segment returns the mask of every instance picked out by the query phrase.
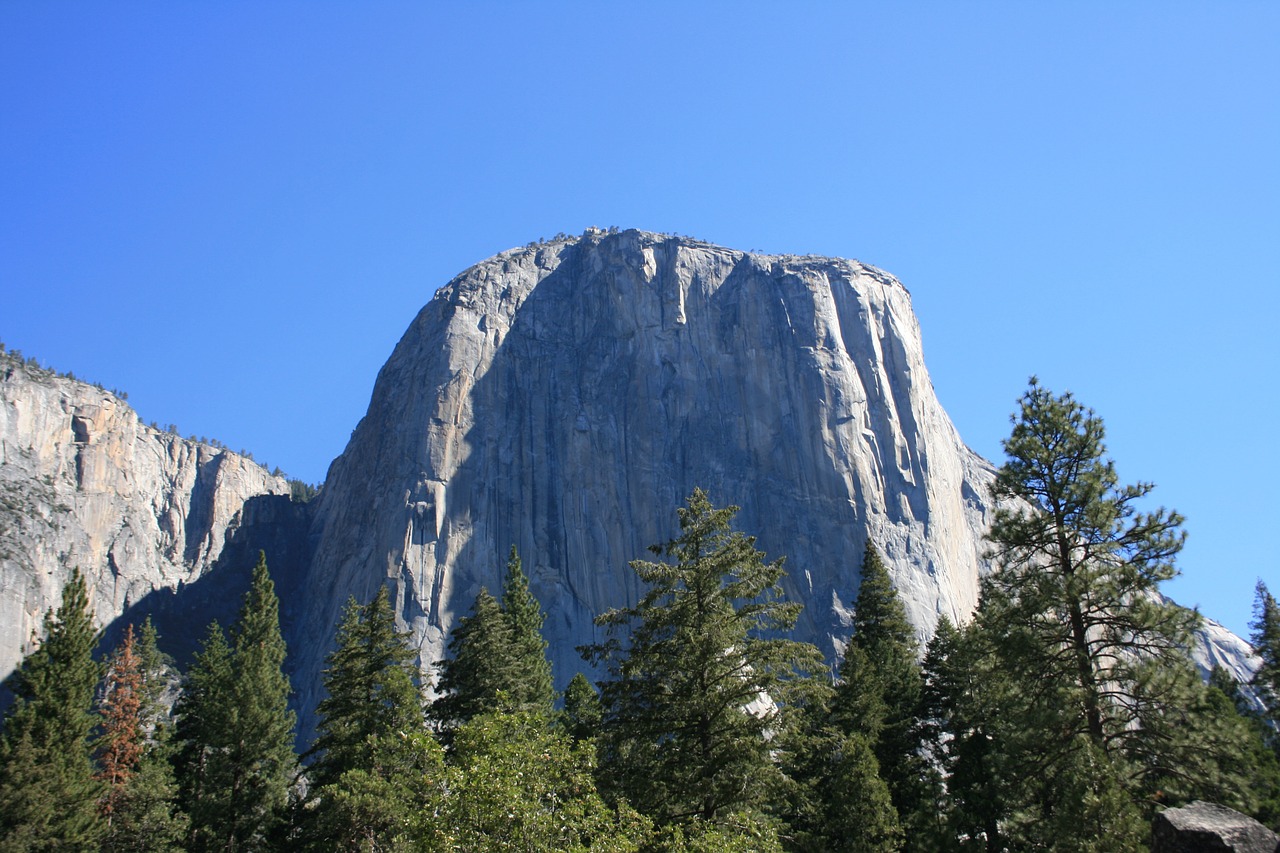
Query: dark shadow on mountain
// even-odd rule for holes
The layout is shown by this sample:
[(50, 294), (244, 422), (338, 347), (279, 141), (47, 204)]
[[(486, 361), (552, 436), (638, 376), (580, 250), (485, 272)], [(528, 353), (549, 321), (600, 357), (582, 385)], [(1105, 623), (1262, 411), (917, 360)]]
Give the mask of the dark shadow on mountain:
[(239, 614), (260, 551), (264, 552), (280, 604), (281, 629), (287, 645), (298, 620), (310, 550), (307, 533), (310, 522), (310, 504), (293, 502), (288, 496), (264, 495), (249, 498), (242, 509), (239, 523), (230, 526), (219, 558), (211, 568), (194, 581), (172, 589), (155, 590), (126, 608), (122, 614), (105, 627), (97, 655), (104, 660), (122, 637), (127, 625), (141, 626), (148, 616), (156, 628), (162, 650), (170, 655), (185, 673), (206, 635), (210, 623), (215, 620), (225, 629), (230, 627)]

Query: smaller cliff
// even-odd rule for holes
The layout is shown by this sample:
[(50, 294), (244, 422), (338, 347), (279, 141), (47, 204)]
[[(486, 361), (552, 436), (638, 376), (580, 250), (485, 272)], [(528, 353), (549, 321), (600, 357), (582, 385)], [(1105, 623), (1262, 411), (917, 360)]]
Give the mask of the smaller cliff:
[[(289, 531), (306, 526), (300, 509), (288, 503), (289, 484), (244, 456), (142, 424), (136, 412), (115, 394), (44, 369), (11, 354), (0, 352), (0, 678), (8, 677), (40, 631), (46, 610), (59, 604), (61, 592), (74, 567), (79, 567), (88, 581), (95, 617), (104, 627), (132, 609), (138, 616), (155, 608), (155, 593), (162, 592), (170, 599), (162, 609), (176, 621), (195, 607), (175, 605), (176, 592), (211, 573), (233, 550), (241, 563), (255, 547), (289, 539)], [(206, 583), (199, 599), (224, 598), (227, 591)], [(246, 536), (246, 529), (257, 526), (261, 535)], [(209, 618), (200, 617), (199, 631)], [(136, 607), (150, 597), (150, 606)]]

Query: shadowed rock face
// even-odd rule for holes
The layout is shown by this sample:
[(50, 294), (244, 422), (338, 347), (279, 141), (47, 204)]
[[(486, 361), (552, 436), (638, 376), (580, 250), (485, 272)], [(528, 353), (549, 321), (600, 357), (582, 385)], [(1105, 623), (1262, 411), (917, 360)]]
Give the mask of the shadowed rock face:
[(829, 258), (752, 255), (686, 239), (629, 231), (602, 233), (506, 252), (469, 269), (440, 290), (416, 318), (379, 375), (368, 412), (325, 482), (299, 662), (300, 682), (318, 669), (346, 595), (366, 598), (387, 581), (427, 665), (443, 656), (448, 631), (483, 586), (496, 590), (510, 545), (517, 545), (548, 617), (546, 632), (561, 685), (583, 666), (573, 647), (596, 639), (592, 616), (635, 601), (638, 592), (628, 562), (675, 534), (675, 508), (698, 485), (717, 503), (742, 506), (737, 522), (770, 557), (787, 555), (788, 594), (807, 602), (798, 633), (832, 653), (843, 631), (867, 535), (881, 548), (920, 634), (930, 633), (940, 613), (956, 619), (975, 605), (993, 468), (965, 447), (933, 393), (908, 292), (891, 276), (856, 262)]
[[(9, 354), (0, 356), (0, 679), (8, 676), (20, 661), (26, 645), (41, 630), (45, 611), (57, 607), (72, 569), (79, 567), (86, 577), (97, 622), (104, 626), (157, 591), (171, 591), (198, 580), (217, 563), (227, 545), (247, 523), (246, 503), (269, 495), (288, 495), (288, 484), (246, 457), (157, 430), (140, 422), (135, 411), (110, 392), (24, 364)], [(202, 630), (207, 619), (196, 613), (192, 633)], [(256, 515), (269, 517), (264, 507)]]

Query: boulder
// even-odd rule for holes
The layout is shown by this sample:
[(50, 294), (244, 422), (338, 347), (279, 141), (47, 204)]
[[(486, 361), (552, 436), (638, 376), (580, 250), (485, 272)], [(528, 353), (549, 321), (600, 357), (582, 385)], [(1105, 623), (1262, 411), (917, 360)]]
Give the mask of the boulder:
[(1280, 848), (1280, 837), (1257, 821), (1239, 812), (1218, 804), (1200, 801), (1195, 801), (1183, 807), (1167, 809), (1157, 816), (1154, 823), (1152, 853), (1254, 853), (1276, 853)]

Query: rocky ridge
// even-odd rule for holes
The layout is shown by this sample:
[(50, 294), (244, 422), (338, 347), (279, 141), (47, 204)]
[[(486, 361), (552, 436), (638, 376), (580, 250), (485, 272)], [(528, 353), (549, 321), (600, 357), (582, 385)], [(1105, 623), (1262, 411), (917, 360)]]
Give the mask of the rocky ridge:
[(14, 670), (32, 637), (40, 632), (45, 612), (59, 603), (62, 589), (75, 566), (85, 573), (96, 618), (104, 626), (157, 590), (175, 590), (209, 573), (254, 509), (255, 499), (289, 494), (289, 484), (244, 456), (145, 425), (131, 407), (113, 393), (48, 371), (7, 353), (0, 353), (0, 678)]
[(301, 624), (299, 673), (315, 673), (346, 594), (364, 597), (388, 581), (426, 667), (443, 656), (446, 635), (482, 586), (497, 589), (508, 548), (517, 545), (548, 617), (546, 630), (561, 683), (583, 666), (573, 647), (596, 640), (593, 615), (635, 601), (637, 590), (627, 562), (674, 533), (676, 507), (698, 485), (717, 503), (741, 505), (738, 522), (770, 556), (787, 555), (788, 593), (807, 602), (798, 633), (834, 655), (844, 634), (864, 543), (870, 535), (882, 551), (922, 638), (943, 614), (957, 620), (975, 607), (994, 468), (965, 446), (932, 391), (909, 293), (893, 276), (855, 261), (818, 257), (762, 256), (648, 232), (589, 233), (502, 253), (469, 269), (439, 290), (411, 325), (378, 377), (367, 414), (329, 473), (318, 514), (310, 586), (339, 594), (309, 598)]
[[(113, 394), (0, 355), (0, 677), (12, 670), (75, 565), (86, 573), (100, 622), (159, 613), (162, 637), (191, 648), (210, 618), (231, 619), (258, 548), (266, 549), (277, 585), (304, 735), (320, 692), (323, 661), (347, 597), (365, 600), (389, 582), (399, 619), (412, 633), (425, 673), (443, 656), (447, 634), (483, 586), (498, 590), (508, 549), (516, 544), (548, 618), (545, 629), (560, 687), (583, 665), (574, 648), (599, 639), (591, 618), (606, 609), (633, 603), (639, 593), (628, 562), (675, 534), (675, 508), (698, 485), (717, 503), (742, 506), (737, 522), (770, 557), (787, 556), (787, 594), (806, 603), (797, 634), (835, 658), (846, 635), (864, 541), (870, 536), (881, 551), (922, 640), (942, 615), (962, 621), (976, 604), (995, 468), (965, 446), (932, 391), (909, 293), (892, 275), (848, 259), (753, 254), (641, 231), (588, 233), (511, 250), (475, 265), (441, 288), (420, 312), (379, 374), (369, 408), (312, 505), (290, 503), (287, 483), (243, 456), (146, 426)], [(1221, 664), (1242, 678), (1251, 671), (1249, 646), (1216, 623), (1207, 622), (1194, 653), (1202, 671)]]

